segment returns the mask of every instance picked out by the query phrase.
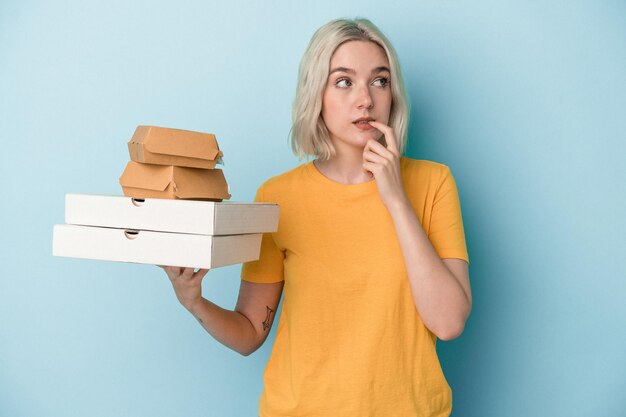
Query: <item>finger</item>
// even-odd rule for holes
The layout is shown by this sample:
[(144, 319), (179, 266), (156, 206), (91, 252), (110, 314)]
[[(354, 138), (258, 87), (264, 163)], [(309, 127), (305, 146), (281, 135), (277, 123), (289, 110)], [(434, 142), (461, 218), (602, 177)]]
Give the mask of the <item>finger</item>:
[(159, 265), (159, 267), (163, 269), (167, 275), (171, 278), (171, 277), (175, 272), (173, 268), (175, 268), (174, 267), (163, 265)]
[(180, 272), (181, 277), (188, 279), (192, 278), (192, 277), (194, 273), (194, 268), (181, 268), (181, 274)]
[(194, 273), (193, 278), (194, 279), (203, 279), (209, 271), (209, 269), (199, 269), (198, 271)]
[(161, 266), (161, 267), (166, 273), (170, 279), (171, 280), (173, 280), (180, 277), (182, 273), (184, 268), (179, 267), (175, 266)]
[(392, 159), (395, 155), (389, 150), (379, 142), (373, 140), (369, 140), (366, 145), (364, 149), (364, 152), (369, 151), (373, 151), (373, 152), (382, 156), (388, 159)]
[(397, 142), (392, 128), (382, 123), (374, 121), (369, 121), (369, 124), (376, 128), (384, 134), (387, 144), (387, 148), (392, 148), (397, 150)]
[(369, 121), (370, 126), (371, 125), (380, 131), (385, 135), (385, 139), (387, 143), (387, 149), (393, 150), (397, 152), (398, 150), (396, 138), (392, 128), (382, 123), (373, 121)]
[(371, 151), (368, 151), (364, 152), (363, 157), (364, 161), (382, 164), (386, 163), (387, 159)]
[(393, 154), (381, 143), (373, 139), (369, 139), (365, 145), (364, 150), (370, 149), (382, 155), (387, 155), (392, 156)]
[(363, 172), (368, 176), (371, 178), (375, 178), (374, 177), (373, 173), (369, 170), (365, 168), (365, 162), (362, 167)]
[(363, 164), (363, 168), (368, 171), (374, 175), (380, 171), (380, 165), (370, 162), (364, 162)]

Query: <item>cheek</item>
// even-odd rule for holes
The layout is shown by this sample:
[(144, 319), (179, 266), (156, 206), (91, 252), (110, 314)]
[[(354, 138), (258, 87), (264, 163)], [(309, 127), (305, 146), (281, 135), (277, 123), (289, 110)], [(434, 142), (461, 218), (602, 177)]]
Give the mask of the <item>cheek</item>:
[(380, 96), (378, 103), (378, 106), (380, 110), (384, 113), (388, 120), (390, 112), (392, 103), (392, 98), (390, 93), (387, 94), (384, 94)]
[(381, 91), (378, 96), (378, 101), (379, 105), (386, 107), (390, 107), (391, 106), (392, 98), (391, 91), (389, 90), (384, 90), (386, 91)]
[(337, 108), (339, 101), (339, 97), (337, 97), (337, 94), (333, 94), (332, 92), (328, 92), (324, 94), (323, 99), (323, 103), (322, 101), (323, 106), (329, 109), (333, 108), (333, 109)]
[(323, 98), (322, 105), (322, 115), (327, 123), (332, 123), (333, 118), (335, 118), (340, 114), (343, 107), (339, 98), (331, 94), (325, 94)]

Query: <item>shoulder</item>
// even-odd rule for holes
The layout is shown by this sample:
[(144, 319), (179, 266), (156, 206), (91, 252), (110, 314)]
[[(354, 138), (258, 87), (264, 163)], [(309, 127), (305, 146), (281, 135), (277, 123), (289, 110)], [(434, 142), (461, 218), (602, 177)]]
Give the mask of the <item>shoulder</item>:
[(299, 189), (306, 177), (306, 171), (308, 163), (305, 163), (283, 173), (272, 177), (265, 181), (259, 188), (258, 193), (266, 198), (270, 198), (274, 199), (278, 196), (287, 194), (296, 189)]
[(405, 181), (435, 184), (439, 184), (444, 181), (451, 175), (450, 169), (447, 165), (433, 161), (427, 160), (419, 160), (406, 157), (401, 157), (401, 169), (402, 175)]
[(448, 166), (438, 162), (427, 160), (420, 160), (402, 156), (401, 159), (401, 165), (403, 169), (417, 170), (428, 171), (444, 171), (449, 169)]

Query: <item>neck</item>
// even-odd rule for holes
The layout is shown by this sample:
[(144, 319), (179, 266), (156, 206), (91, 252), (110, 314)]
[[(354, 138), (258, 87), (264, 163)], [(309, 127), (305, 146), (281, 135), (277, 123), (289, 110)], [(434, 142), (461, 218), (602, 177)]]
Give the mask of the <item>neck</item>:
[(314, 162), (319, 171), (325, 176), (333, 181), (345, 184), (356, 184), (366, 182), (373, 179), (363, 168), (363, 149), (352, 148), (350, 149), (340, 149), (336, 147), (337, 154), (330, 159), (325, 161), (315, 160)]

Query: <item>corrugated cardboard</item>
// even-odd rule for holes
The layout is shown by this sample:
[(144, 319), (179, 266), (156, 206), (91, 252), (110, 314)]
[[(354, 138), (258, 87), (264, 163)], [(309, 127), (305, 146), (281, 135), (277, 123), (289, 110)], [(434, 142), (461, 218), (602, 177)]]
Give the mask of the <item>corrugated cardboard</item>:
[(130, 161), (119, 180), (125, 196), (140, 198), (196, 199), (219, 201), (230, 198), (228, 186), (222, 171), (218, 169), (203, 169), (173, 166), (146, 164)]
[(65, 198), (65, 223), (69, 224), (184, 233), (214, 235), (224, 235), (277, 232), (280, 206), (270, 203), (211, 202), (205, 201), (158, 199), (137, 199), (128, 197), (79, 194), (67, 194)]
[(69, 225), (55, 225), (53, 232), (53, 255), (57, 256), (148, 264), (200, 268), (212, 268), (255, 260), (259, 258), (262, 234), (253, 234), (221, 236), (174, 233)]
[(178, 129), (167, 128), (152, 126), (138, 126), (132, 138), (128, 143), (128, 147), (131, 160), (143, 163), (213, 169), (217, 163), (221, 162), (222, 153), (219, 149), (215, 135), (211, 134)]

